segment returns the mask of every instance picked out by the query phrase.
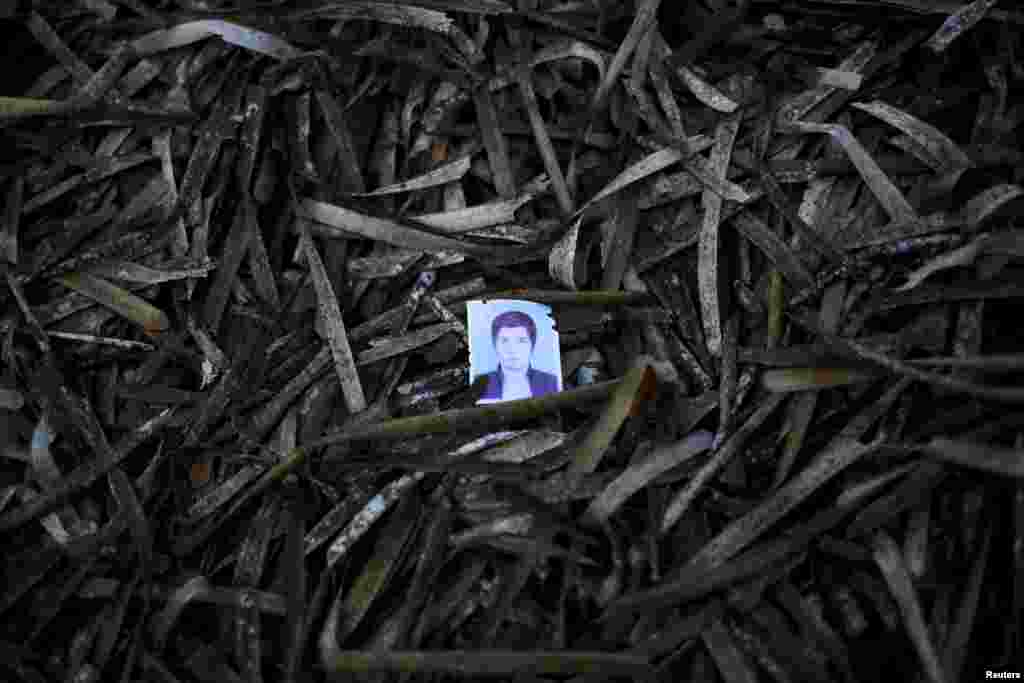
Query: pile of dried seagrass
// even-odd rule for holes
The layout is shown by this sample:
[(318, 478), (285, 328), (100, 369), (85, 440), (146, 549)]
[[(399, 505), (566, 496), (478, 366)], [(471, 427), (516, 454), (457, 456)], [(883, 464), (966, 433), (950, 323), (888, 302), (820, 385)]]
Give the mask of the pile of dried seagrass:
[[(0, 679), (15, 681), (309, 681), (546, 680), (944, 682), (1004, 677), (1024, 668), (1024, 389), (1022, 163), (1024, 12), (1011, 0), (822, 0), (25, 0), (0, 6), (6, 50), (0, 113), (0, 541)], [(470, 382), (466, 302), (506, 297), (550, 305), (558, 327), (564, 392), (478, 407), (482, 382)]]

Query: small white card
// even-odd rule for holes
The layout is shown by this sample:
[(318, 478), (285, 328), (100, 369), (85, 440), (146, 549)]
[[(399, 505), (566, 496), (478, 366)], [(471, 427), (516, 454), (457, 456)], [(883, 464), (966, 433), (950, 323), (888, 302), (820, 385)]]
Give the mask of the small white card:
[(563, 390), (559, 337), (549, 306), (525, 300), (500, 299), (467, 302), (470, 357), (470, 384), (485, 375), (487, 382), (479, 404), (538, 397)]

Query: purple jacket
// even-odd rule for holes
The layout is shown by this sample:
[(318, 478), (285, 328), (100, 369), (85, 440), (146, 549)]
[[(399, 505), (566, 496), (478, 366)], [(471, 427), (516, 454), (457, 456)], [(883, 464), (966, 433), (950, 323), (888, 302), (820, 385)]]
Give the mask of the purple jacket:
[[(527, 377), (530, 385), (532, 397), (538, 397), (558, 391), (558, 378), (552, 374), (537, 370), (531, 367), (527, 372)], [(487, 381), (486, 387), (481, 399), (501, 399), (503, 390), (501, 373), (500, 369), (486, 375)]]

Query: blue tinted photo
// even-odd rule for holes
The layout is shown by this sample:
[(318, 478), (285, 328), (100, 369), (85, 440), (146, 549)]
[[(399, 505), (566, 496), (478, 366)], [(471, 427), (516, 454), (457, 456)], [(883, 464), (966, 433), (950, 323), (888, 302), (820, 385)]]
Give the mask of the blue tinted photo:
[(558, 338), (549, 307), (527, 301), (515, 300), (497, 300), (485, 302), (468, 302), (470, 349), (470, 382), (483, 375), (487, 380), (479, 404), (538, 397), (562, 390), (561, 367)]

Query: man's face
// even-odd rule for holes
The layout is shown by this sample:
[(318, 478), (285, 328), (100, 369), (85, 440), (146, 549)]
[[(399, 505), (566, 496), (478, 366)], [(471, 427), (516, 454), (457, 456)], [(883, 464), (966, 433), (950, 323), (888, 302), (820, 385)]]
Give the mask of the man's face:
[(501, 327), (498, 332), (495, 342), (496, 353), (503, 369), (507, 371), (522, 372), (528, 369), (532, 353), (532, 343), (526, 327)]

